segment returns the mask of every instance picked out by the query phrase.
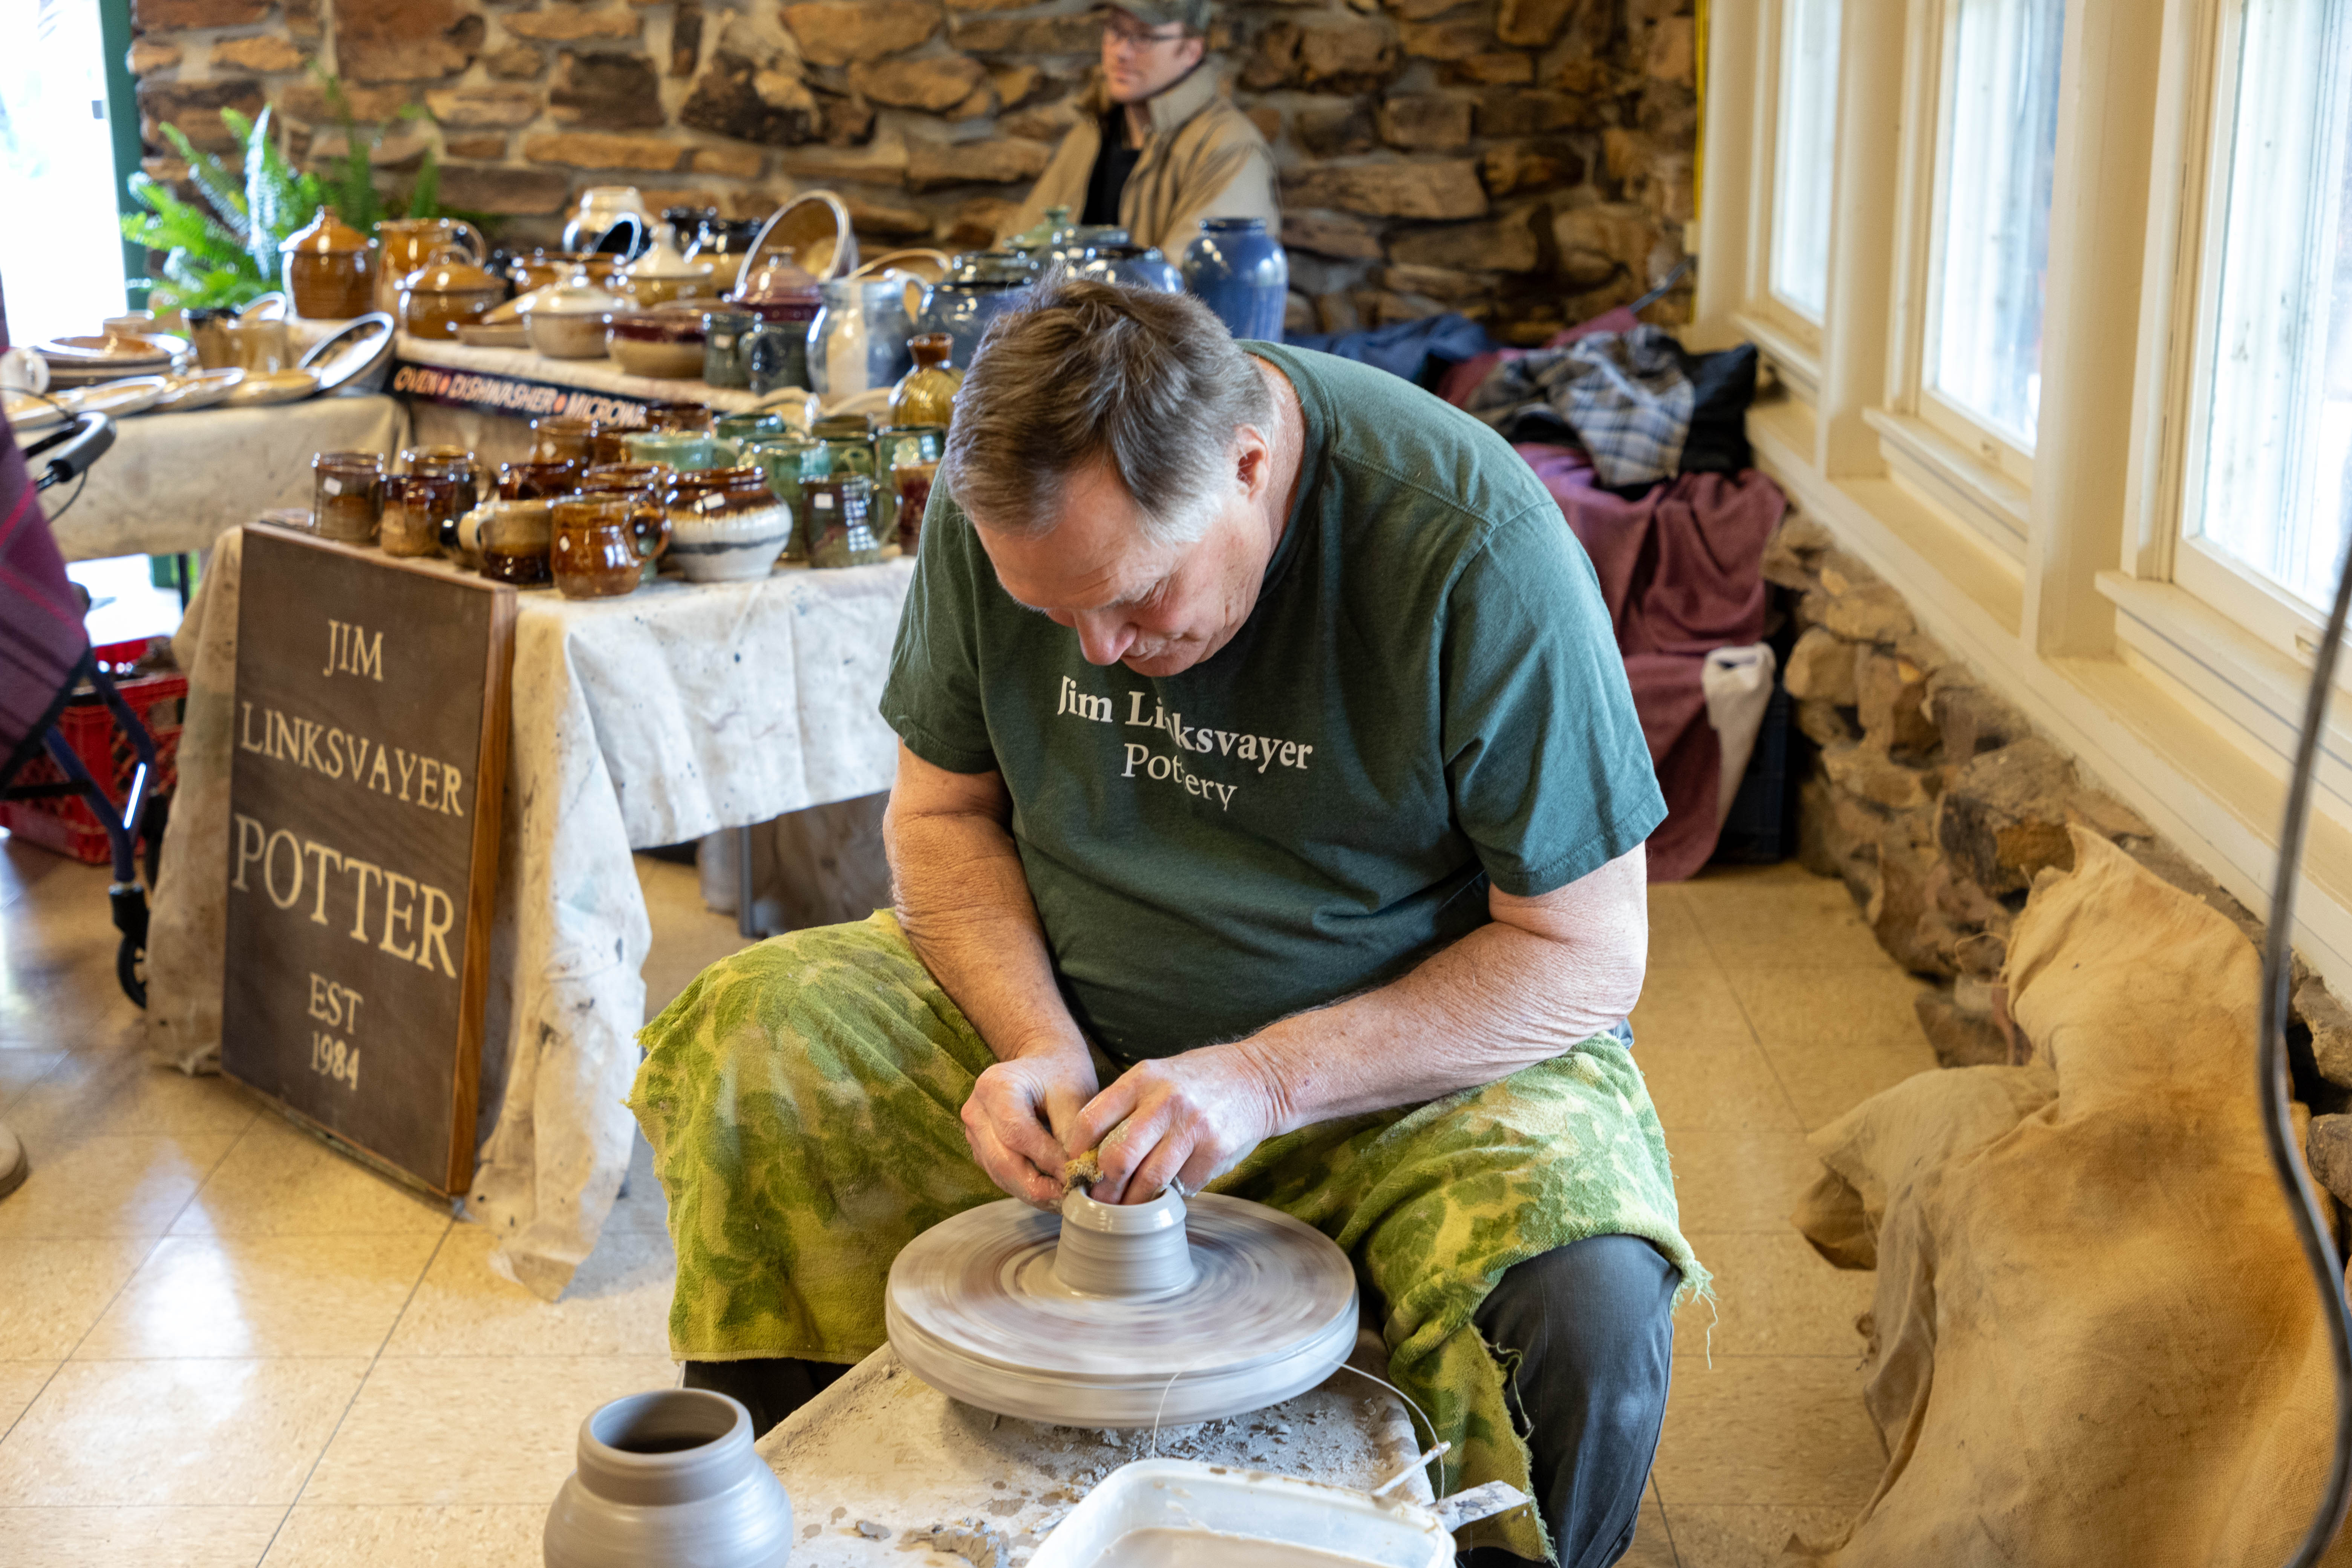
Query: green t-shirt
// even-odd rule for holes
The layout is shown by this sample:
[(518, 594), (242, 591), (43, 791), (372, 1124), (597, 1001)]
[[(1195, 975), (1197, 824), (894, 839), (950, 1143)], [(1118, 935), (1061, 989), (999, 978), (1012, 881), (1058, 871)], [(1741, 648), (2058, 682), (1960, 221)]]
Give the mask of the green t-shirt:
[(1526, 897), (1559, 889), (1634, 847), (1665, 811), (1593, 570), (1553, 500), (1504, 440), (1475, 419), (1387, 373), (1319, 353), (1251, 342), (1297, 390), (1306, 427), (1297, 501), (1248, 621), (1222, 650), (1183, 673), (1158, 679), (1087, 663), (1076, 635), (1006, 595), (971, 526), (943, 493), (929, 515), (880, 711), (916, 754), (952, 773), (1001, 772), (1012, 800), (1011, 827), (1066, 995), (1081, 1027), (1119, 1059), (1162, 1056), (1247, 1035), (1277, 1018), (1388, 982), (1487, 920), (1486, 884)]

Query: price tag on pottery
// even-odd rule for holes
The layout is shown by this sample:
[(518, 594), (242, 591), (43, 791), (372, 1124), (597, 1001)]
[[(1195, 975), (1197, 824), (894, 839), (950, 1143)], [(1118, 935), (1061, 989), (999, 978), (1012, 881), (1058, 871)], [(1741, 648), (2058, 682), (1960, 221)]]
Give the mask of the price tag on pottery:
[(234, 715), (223, 1067), (330, 1134), (443, 1193), (459, 1189), (470, 1173), (490, 888), (502, 786), (506, 671), (513, 615), (512, 591), (416, 570), (321, 542), (256, 529), (246, 542)]

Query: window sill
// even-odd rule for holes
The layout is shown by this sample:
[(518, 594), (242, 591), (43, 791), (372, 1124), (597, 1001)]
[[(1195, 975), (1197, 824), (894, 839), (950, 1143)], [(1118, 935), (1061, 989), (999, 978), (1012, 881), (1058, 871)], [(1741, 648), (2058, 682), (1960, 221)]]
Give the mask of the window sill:
[(1879, 409), (1864, 409), (1863, 420), (1877, 433), (1892, 479), (1928, 506), (1954, 517), (2014, 562), (2024, 561), (2029, 529), (2030, 492), (2008, 475), (1964, 449), (1922, 419)]
[(1810, 406), (1817, 404), (1821, 376), (1819, 354), (1782, 327), (1755, 311), (1734, 311), (1732, 321), (1741, 333), (1757, 346), (1760, 354), (1792, 395)]
[[(2285, 654), (2177, 585), (2140, 581), (2116, 570), (2098, 574), (2097, 587), (2116, 608), (2116, 639), (2137, 660), (2203, 709), (2226, 730), (2232, 726), (2257, 742), (2267, 754), (2263, 764), (2283, 771), (2293, 756), (2312, 667), (2310, 659)], [(2352, 731), (2331, 712), (2322, 741), (2321, 783), (2347, 803), (2352, 803)], [(2337, 690), (2352, 689), (2352, 673), (2338, 665)]]

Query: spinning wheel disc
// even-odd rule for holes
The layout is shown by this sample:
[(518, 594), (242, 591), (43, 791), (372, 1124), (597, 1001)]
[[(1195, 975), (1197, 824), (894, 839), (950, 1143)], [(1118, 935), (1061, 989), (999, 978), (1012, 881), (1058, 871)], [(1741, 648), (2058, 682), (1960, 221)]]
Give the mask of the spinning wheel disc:
[(1049, 1423), (1106, 1426), (1180, 1425), (1227, 1416), (1277, 1403), (1320, 1383), (1353, 1349), (1358, 1321), (1355, 1279), (1345, 1254), (1319, 1232), (1271, 1208), (1231, 1197), (1205, 1194), (1188, 1200), (1186, 1219), (1194, 1279), (1172, 1292), (1133, 1297), (1081, 1294), (1061, 1283), (1053, 1268), (1063, 1221), (1010, 1199), (970, 1210), (932, 1227), (902, 1250), (890, 1269), (885, 1313), (889, 1342), (911, 1371), (941, 1392), (987, 1410)]

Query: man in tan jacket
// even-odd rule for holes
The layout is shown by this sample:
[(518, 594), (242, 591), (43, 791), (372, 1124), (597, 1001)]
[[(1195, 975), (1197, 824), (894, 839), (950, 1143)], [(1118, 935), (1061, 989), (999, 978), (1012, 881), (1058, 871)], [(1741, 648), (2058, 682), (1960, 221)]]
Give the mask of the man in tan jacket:
[(1273, 153), (1254, 124), (1219, 92), (1214, 72), (1202, 67), (1212, 0), (1120, 0), (1102, 8), (1102, 79), (1081, 102), (1081, 114), (1006, 233), (1018, 233), (1039, 223), (1048, 206), (1068, 206), (1080, 223), (1122, 226), (1136, 243), (1161, 247), (1171, 260), (1180, 258), (1203, 216), (1261, 216), (1278, 233), (1279, 217)]

